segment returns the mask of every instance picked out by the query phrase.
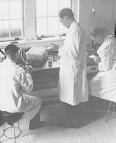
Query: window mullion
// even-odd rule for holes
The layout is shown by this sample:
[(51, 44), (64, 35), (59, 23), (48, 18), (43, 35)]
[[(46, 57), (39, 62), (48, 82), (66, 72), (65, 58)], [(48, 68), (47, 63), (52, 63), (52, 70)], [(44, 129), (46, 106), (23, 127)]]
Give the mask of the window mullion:
[(50, 0), (47, 0), (47, 35), (48, 33), (48, 1)]
[(9, 15), (9, 21), (8, 19), (9, 23), (9, 37), (11, 37), (11, 29), (10, 16), (10, 0), (8, 1), (8, 5)]
[[(60, 31), (60, 22), (58, 22), (58, 34)], [(60, 0), (59, 0), (58, 5), (59, 3), (58, 7), (58, 11), (60, 11)]]
[(35, 34), (35, 38), (37, 34), (37, 18), (38, 20), (37, 13), (37, 5), (36, 7), (37, 3), (36, 0), (35, 1), (35, 20), (34, 18), (35, 22), (35, 28), (34, 26), (35, 32), (34, 30)]
[(22, 11), (21, 15), (22, 15), (21, 21), (22, 21), (21, 34), (21, 36), (24, 36), (25, 35), (24, 24), (24, 0), (21, 0), (21, 4), (22, 6), (21, 7)]

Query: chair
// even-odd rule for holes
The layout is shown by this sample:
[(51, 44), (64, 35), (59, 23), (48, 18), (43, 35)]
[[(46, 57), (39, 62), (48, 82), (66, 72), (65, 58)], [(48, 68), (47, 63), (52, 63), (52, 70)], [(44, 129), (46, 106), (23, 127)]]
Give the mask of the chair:
[[(16, 138), (20, 136), (22, 133), (22, 132), (19, 125), (19, 119), (21, 119), (24, 113), (22, 112), (11, 113), (4, 111), (0, 111), (1, 113), (1, 119), (3, 119), (4, 120), (3, 131), (2, 135), (0, 137), (0, 143), (1, 143), (1, 138), (4, 136), (10, 139), (14, 139), (15, 143), (16, 143)], [(14, 137), (10, 137), (6, 135), (6, 131), (11, 128), (14, 128)], [(15, 133), (15, 129), (17, 128), (19, 133), (17, 136)], [(9, 125), (11, 125), (6, 128), (6, 124)], [(15, 125), (16, 122), (18, 126), (17, 127)]]

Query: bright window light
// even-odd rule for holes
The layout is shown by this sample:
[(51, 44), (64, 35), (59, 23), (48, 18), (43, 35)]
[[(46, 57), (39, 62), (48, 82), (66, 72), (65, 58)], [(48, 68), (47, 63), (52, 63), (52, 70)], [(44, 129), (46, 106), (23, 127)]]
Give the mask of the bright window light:
[(71, 0), (36, 0), (36, 32), (38, 36), (50, 34), (55, 34), (53, 35), (58, 34), (65, 33), (67, 29), (63, 26), (61, 25), (63, 24), (60, 24), (58, 16), (58, 12), (63, 8), (69, 7), (70, 9), (71, 7)]
[(22, 19), (23, 19), (22, 12), (22, 8), (23, 0), (0, 0), (0, 38), (4, 38), (20, 36), (22, 35), (22, 28), (23, 30), (22, 22), (23, 24)]

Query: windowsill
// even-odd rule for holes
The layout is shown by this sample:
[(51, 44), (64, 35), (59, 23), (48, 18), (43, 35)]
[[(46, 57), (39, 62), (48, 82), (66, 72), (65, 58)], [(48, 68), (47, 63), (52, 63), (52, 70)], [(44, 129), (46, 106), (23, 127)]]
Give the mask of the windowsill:
[(13, 42), (18, 42), (18, 45), (24, 49), (30, 46), (38, 45), (39, 46), (38, 44), (41, 44), (39, 45), (43, 44), (47, 44), (51, 42), (60, 42), (64, 41), (65, 37), (65, 36), (60, 37), (62, 38), (52, 38), (54, 37), (50, 38), (44, 38), (41, 40), (17, 40), (13, 41), (15, 40), (11, 41), (0, 42), (0, 48), (3, 49), (9, 44)]
[(36, 41), (40, 42), (44, 42), (53, 41), (65, 39), (65, 36), (60, 37), (62, 38), (53, 38), (55, 37), (44, 38), (41, 40), (25, 40), (28, 42), (33, 42), (35, 41), (38, 42)]

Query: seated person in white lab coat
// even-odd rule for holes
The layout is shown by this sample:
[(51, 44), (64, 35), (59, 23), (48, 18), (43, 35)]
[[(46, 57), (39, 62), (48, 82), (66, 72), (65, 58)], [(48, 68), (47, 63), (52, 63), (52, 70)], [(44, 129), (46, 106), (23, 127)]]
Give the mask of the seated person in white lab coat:
[(91, 79), (88, 83), (88, 91), (90, 95), (107, 100), (108, 100), (116, 102), (116, 42), (113, 36), (112, 35), (108, 35), (104, 29), (99, 27), (95, 27), (91, 32), (91, 36), (94, 41), (99, 43), (102, 45), (98, 48), (97, 52), (98, 56), (94, 56), (94, 60), (98, 65), (98, 67), (99, 71), (97, 75)]
[(27, 67), (25, 71), (21, 66), (20, 66), (16, 64), (16, 62), (19, 56), (19, 49), (16, 45), (10, 44), (5, 48), (6, 59), (1, 63), (0, 64), (0, 110), (12, 113), (19, 112), (24, 112), (24, 117), (26, 117), (30, 120), (29, 129), (32, 130), (39, 128), (40, 128), (43, 126), (43, 122), (41, 121), (40, 123), (40, 114), (41, 102), (42, 102), (41, 98), (35, 96), (23, 95), (24, 92), (28, 92), (32, 91), (33, 87), (33, 81), (30, 72), (33, 70)]
[(70, 106), (70, 105), (73, 106), (80, 104), (79, 103), (88, 101), (88, 87), (86, 75), (87, 58), (86, 53), (87, 53), (86, 42), (86, 34), (85, 30), (81, 24), (75, 20), (74, 15), (71, 9), (67, 8), (63, 8), (65, 9), (60, 10), (59, 15), (59, 19), (62, 24), (68, 29), (68, 33), (67, 31), (66, 36), (63, 47), (60, 47), (59, 51), (60, 57), (61, 55), (60, 62), (59, 83), (59, 94), (60, 100)]

